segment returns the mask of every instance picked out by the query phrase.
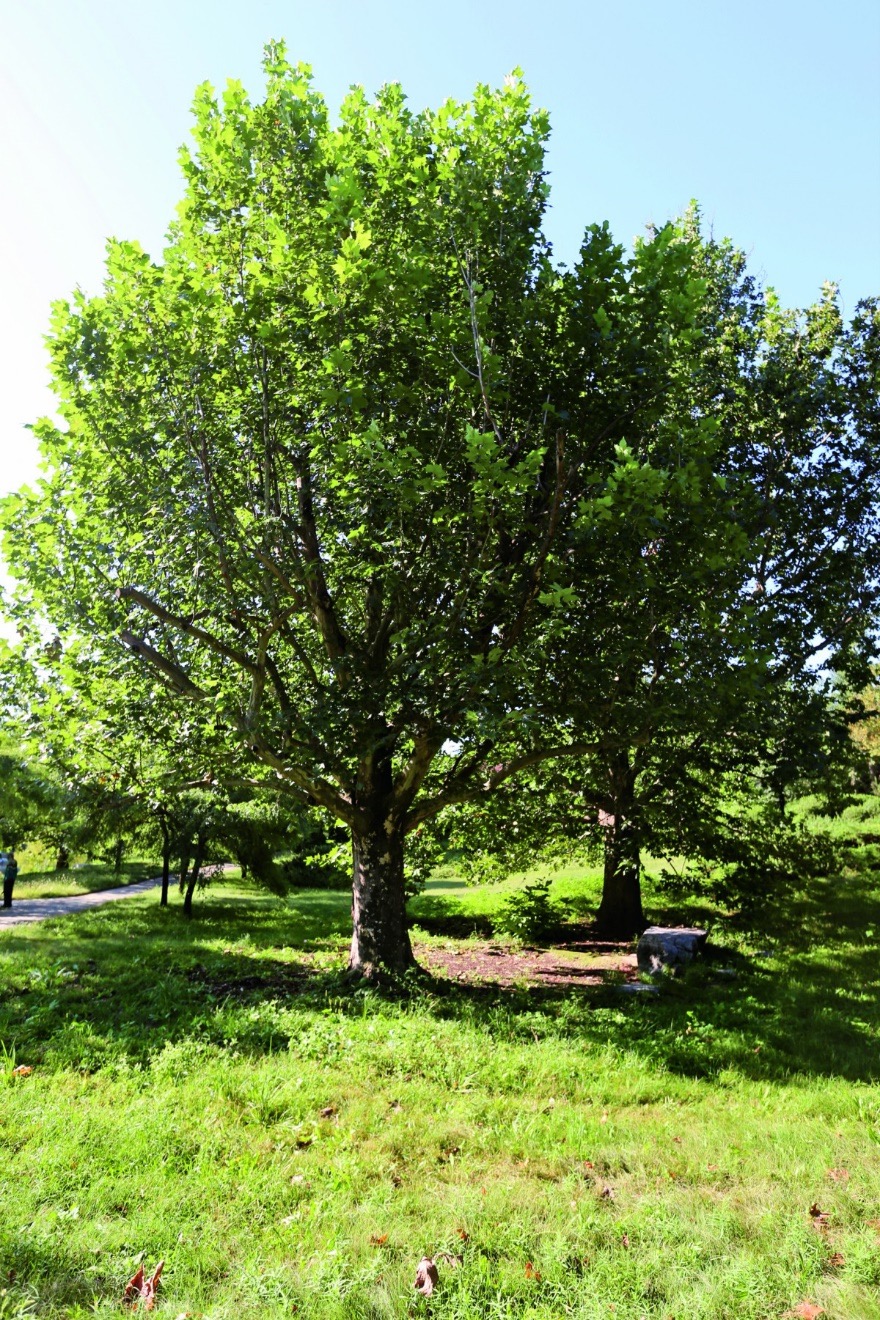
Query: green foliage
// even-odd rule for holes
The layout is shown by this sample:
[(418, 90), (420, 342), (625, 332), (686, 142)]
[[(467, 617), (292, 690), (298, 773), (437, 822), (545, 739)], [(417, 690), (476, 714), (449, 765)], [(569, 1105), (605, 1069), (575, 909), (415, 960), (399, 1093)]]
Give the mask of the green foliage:
[(544, 879), (530, 881), (507, 898), (502, 905), (495, 920), (496, 927), (502, 932), (524, 942), (543, 941), (558, 928), (562, 915), (562, 909), (549, 898), (550, 880)]
[(682, 858), (678, 869), (667, 866), (660, 869), (660, 883), (663, 891), (681, 898), (702, 893), (716, 902), (751, 913), (778, 907), (784, 910), (786, 901), (812, 878), (840, 871), (844, 860), (830, 833), (773, 810), (753, 811), (729, 812), (723, 828), (705, 840), (705, 853)]
[[(155, 812), (170, 785), (263, 793), (335, 815), (381, 874), (358, 883), (400, 916), (405, 894), (404, 840), (455, 805), (483, 806), (499, 788), (552, 797), (547, 817), (595, 848), (600, 814), (648, 842), (745, 774), (775, 798), (837, 756), (835, 723), (818, 656), (857, 692), (871, 672), (879, 577), (877, 393), (880, 329), (876, 303), (861, 303), (847, 327), (831, 285), (805, 313), (786, 311), (747, 274), (741, 253), (702, 235), (697, 210), (649, 234), (628, 256), (603, 225), (590, 225), (572, 268), (555, 266), (545, 234), (547, 114), (534, 108), (519, 73), (463, 102), (413, 113), (399, 87), (348, 94), (335, 124), (305, 69), (273, 44), (265, 53), (266, 98), (253, 104), (239, 84), (197, 91), (193, 146), (181, 154), (185, 191), (160, 262), (125, 240), (109, 243), (104, 291), (55, 306), (49, 350), (62, 423), (38, 422), (46, 476), (5, 503), (1, 518), (22, 581), (10, 608), (20, 631), (19, 682), (33, 667), (62, 676), (50, 710), (70, 707), (78, 662), (93, 686), (94, 713), (135, 714), (118, 796)], [(366, 932), (384, 925), (356, 904)], [(138, 764), (145, 741), (155, 764)]]

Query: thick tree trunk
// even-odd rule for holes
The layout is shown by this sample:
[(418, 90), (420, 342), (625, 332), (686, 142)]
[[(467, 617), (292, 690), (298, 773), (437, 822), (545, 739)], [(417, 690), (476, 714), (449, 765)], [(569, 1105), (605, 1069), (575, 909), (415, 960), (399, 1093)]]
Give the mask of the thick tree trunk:
[(369, 831), (353, 835), (353, 881), (352, 912), (353, 930), (349, 966), (350, 975), (372, 982), (380, 981), (383, 975), (393, 977), (415, 965), (407, 928), (403, 860), (403, 832), (398, 824), (380, 817), (372, 819)]
[(124, 853), (124, 843), (121, 838), (117, 838), (114, 849), (114, 872), (117, 876), (121, 873)]
[(640, 880), (640, 845), (637, 804), (635, 800), (635, 776), (626, 761), (616, 767), (612, 779), (614, 811), (604, 814), (605, 835), (603, 891), (597, 919), (599, 933), (609, 939), (629, 939), (641, 933), (647, 924), (642, 907)]
[(55, 872), (61, 872), (67, 870), (69, 865), (69, 854), (67, 846), (63, 843), (58, 846), (55, 867)]
[(602, 898), (597, 915), (597, 926), (601, 935), (609, 939), (629, 939), (642, 932), (647, 924), (642, 907), (640, 881), (640, 868), (638, 857), (633, 858), (629, 849), (618, 847), (616, 843), (606, 839)]

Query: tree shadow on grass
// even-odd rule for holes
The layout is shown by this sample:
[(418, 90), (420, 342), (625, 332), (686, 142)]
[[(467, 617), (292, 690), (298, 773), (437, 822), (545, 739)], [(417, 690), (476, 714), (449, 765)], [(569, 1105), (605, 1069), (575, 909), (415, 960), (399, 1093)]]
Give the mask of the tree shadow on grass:
[[(383, 1013), (389, 1011), (380, 994), (352, 990), (342, 981), (349, 926), (349, 899), (341, 893), (306, 891), (285, 902), (258, 893), (205, 899), (192, 923), (183, 921), (179, 908), (162, 909), (153, 901), (132, 900), (38, 927), (15, 928), (0, 938), (0, 1038), (21, 1062), (94, 1071), (124, 1059), (146, 1065), (171, 1042), (195, 1038), (259, 1055), (295, 1047), (295, 1032), (302, 1029), (302, 1015)], [(467, 1023), (501, 1039), (559, 1038), (612, 1046), (679, 1075), (715, 1080), (728, 1070), (752, 1078), (786, 1083), (800, 1075), (873, 1082), (880, 1074), (880, 965), (876, 937), (865, 936), (866, 924), (880, 932), (880, 900), (871, 874), (848, 879), (845, 892), (826, 880), (788, 905), (788, 919), (763, 926), (769, 957), (749, 957), (724, 949), (720, 930), (711, 955), (681, 978), (664, 980), (659, 995), (623, 997), (616, 985), (471, 985), (427, 975), (414, 983), (409, 1011)], [(295, 1012), (299, 1028), (264, 1010), (272, 1003)]]

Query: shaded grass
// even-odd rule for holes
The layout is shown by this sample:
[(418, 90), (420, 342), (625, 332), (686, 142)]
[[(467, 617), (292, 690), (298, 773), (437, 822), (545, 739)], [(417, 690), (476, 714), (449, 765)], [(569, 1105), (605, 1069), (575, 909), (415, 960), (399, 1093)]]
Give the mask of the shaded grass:
[[(717, 922), (715, 938), (738, 979), (721, 979), (713, 962), (665, 985), (657, 1000), (622, 1001), (613, 991), (504, 991), (427, 982), (405, 1000), (347, 991), (340, 982), (349, 920), (346, 896), (309, 890), (284, 903), (238, 883), (211, 888), (190, 924), (151, 895), (0, 936), (0, 1034), (8, 1053), (0, 1067), (0, 1278), (8, 1280), (0, 1315), (118, 1315), (122, 1285), (143, 1252), (148, 1266), (165, 1257), (165, 1312), (224, 1317), (484, 1317), (764, 1318), (809, 1298), (839, 1320), (879, 1318), (880, 1238), (870, 1221), (880, 1217), (880, 949), (880, 892), (870, 866), (812, 887), (777, 924), (752, 933)], [(413, 908), (438, 900), (491, 918), (493, 895), (442, 878)], [(428, 1304), (411, 1290), (415, 1265), (424, 1251), (462, 1256), (460, 1268), (440, 1262), (441, 1285)], [(559, 881), (587, 900), (593, 879), (573, 875)], [(10, 1076), (15, 1061), (35, 1067), (25, 1079)], [(813, 1202), (831, 1217), (817, 1232)]]

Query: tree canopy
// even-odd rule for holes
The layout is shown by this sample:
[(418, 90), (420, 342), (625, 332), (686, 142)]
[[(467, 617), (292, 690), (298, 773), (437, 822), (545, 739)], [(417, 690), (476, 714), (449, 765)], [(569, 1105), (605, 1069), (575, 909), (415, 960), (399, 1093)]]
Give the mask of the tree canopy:
[(403, 874), (404, 838), (453, 804), (475, 802), (559, 759), (619, 758), (642, 739), (645, 703), (663, 682), (663, 737), (673, 741), (705, 721), (710, 684), (734, 708), (744, 684), (793, 688), (823, 646), (843, 669), (863, 666), (875, 598), (876, 402), (877, 317), (868, 306), (844, 332), (831, 292), (803, 321), (786, 315), (748, 286), (730, 250), (703, 239), (695, 215), (650, 234), (628, 257), (603, 226), (590, 226), (573, 267), (556, 264), (545, 236), (547, 115), (533, 108), (520, 74), (435, 111), (411, 112), (399, 87), (350, 92), (335, 125), (307, 73), (274, 44), (266, 49), (266, 99), (253, 105), (239, 84), (196, 93), (194, 147), (181, 155), (186, 190), (160, 262), (129, 241), (109, 243), (104, 292), (56, 305), (49, 344), (63, 425), (38, 423), (48, 476), (4, 508), (10, 562), (23, 576), (17, 615), (47, 615), (62, 634), (84, 635), (116, 667), (122, 645), (143, 664), (154, 694), (189, 728), (202, 776), (326, 809), (351, 830), (354, 850), (352, 971), (369, 976), (410, 963)]

